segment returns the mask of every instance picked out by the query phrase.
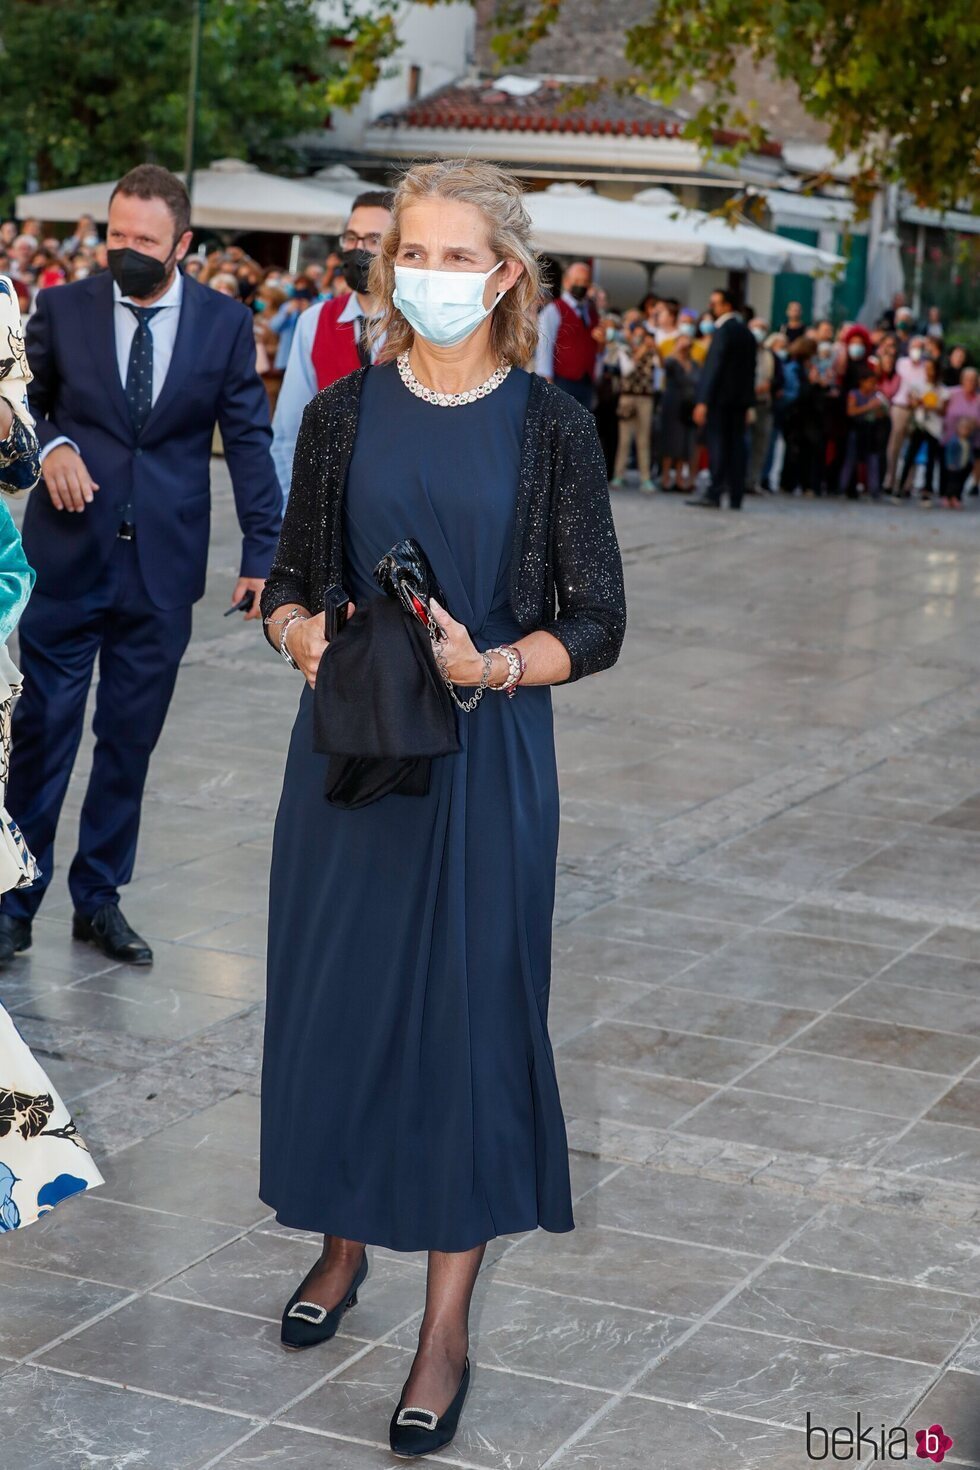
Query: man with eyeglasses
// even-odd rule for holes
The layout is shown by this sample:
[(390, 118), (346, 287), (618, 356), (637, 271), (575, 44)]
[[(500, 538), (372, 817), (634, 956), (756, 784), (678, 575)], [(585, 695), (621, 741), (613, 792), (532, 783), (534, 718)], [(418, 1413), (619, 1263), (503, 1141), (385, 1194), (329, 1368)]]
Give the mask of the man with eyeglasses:
[(273, 457), (284, 500), (288, 496), (297, 437), (304, 410), (315, 394), (341, 377), (376, 359), (381, 343), (369, 344), (367, 335), (368, 323), (378, 310), (367, 288), (367, 277), (372, 258), (380, 251), (382, 236), (391, 224), (392, 193), (372, 190), (358, 195), (340, 240), (342, 271), (350, 292), (311, 306), (301, 315), (295, 331), (273, 421)]

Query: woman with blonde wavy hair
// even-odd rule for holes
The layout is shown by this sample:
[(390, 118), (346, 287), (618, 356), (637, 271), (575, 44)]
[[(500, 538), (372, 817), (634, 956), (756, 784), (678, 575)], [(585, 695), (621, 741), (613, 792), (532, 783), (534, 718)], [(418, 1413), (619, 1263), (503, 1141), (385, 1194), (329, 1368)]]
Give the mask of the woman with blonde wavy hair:
[[(323, 1253), (285, 1306), (282, 1344), (305, 1349), (332, 1338), (368, 1273), (367, 1245), (428, 1253), (427, 1287), (417, 1352), (388, 1427), (392, 1451), (408, 1458), (427, 1454), (453, 1439), (469, 1382), (469, 1301), (488, 1239), (539, 1228), (559, 1232), (573, 1228), (565, 1130), (547, 1024), (558, 825), (558, 796), (550, 687), (614, 664), (626, 628), (623, 578), (601, 450), (591, 415), (560, 390), (524, 371), (535, 345), (538, 268), (520, 186), (490, 164), (451, 161), (413, 166), (397, 189), (391, 227), (371, 268), (370, 291), (381, 305), (382, 358), (323, 390), (304, 411), (279, 549), (261, 600), (268, 640), (304, 678), (286, 764), (272, 857), (260, 1193), (286, 1226), (324, 1233)], [(334, 669), (347, 668), (380, 597), (376, 566), (404, 538), (414, 538), (432, 565), (429, 636), (419, 647), (441, 676), (455, 748), (430, 757), (427, 780), (350, 807), (323, 797), (328, 757), (313, 748), (314, 685), (328, 645), (325, 609), (343, 586), (357, 610), (336, 637)]]

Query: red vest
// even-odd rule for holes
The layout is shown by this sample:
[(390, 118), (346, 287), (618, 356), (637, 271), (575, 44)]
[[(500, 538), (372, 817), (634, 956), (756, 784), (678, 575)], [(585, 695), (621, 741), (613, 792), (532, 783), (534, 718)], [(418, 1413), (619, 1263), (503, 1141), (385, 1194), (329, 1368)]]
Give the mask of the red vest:
[(311, 355), (318, 388), (321, 390), (361, 366), (354, 323), (339, 323), (338, 319), (348, 302), (347, 295), (325, 301), (321, 307), (315, 331)]
[[(572, 308), (560, 297), (556, 302), (560, 316), (560, 323), (554, 350), (554, 375), (576, 381), (593, 376), (598, 346), (583, 322), (580, 313)], [(599, 321), (594, 305), (587, 302), (590, 327), (595, 327)]]

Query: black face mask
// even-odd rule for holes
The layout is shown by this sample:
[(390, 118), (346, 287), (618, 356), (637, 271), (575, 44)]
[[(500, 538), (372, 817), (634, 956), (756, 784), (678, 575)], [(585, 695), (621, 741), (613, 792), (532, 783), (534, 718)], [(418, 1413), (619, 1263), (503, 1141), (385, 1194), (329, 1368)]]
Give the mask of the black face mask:
[(569, 292), (576, 301), (581, 301), (586, 298), (589, 288), (584, 285), (576, 284), (569, 287)]
[(165, 261), (128, 247), (107, 250), (108, 269), (123, 295), (139, 300), (147, 297), (154, 293), (167, 277), (173, 252)]
[(344, 280), (351, 291), (362, 294), (368, 291), (368, 275), (371, 263), (374, 258), (371, 252), (361, 247), (342, 251), (342, 272)]

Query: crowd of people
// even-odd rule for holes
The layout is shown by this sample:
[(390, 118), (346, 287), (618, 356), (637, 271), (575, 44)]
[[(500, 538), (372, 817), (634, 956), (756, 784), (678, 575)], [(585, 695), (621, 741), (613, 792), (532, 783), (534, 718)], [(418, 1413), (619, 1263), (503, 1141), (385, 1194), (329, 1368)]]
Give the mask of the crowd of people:
[[(769, 322), (749, 305), (736, 309), (757, 343), (751, 401), (745, 410), (745, 493), (861, 497), (879, 504), (915, 500), (924, 507), (962, 508), (964, 496), (980, 488), (980, 383), (966, 347), (947, 339), (939, 310), (931, 305), (921, 321), (900, 295), (874, 328), (820, 319), (808, 323), (799, 302), (790, 302), (783, 321)], [(689, 492), (709, 477), (708, 433), (696, 420), (702, 374), (717, 322), (714, 314), (650, 292), (637, 306), (616, 311), (586, 262), (574, 262), (539, 302), (539, 341), (533, 367), (594, 410), (612, 489), (624, 488), (633, 474), (641, 492)], [(258, 369), (274, 412), (301, 316), (311, 307), (350, 296), (352, 284), (341, 240), (338, 249), (296, 271), (261, 265), (237, 245), (187, 255), (183, 273), (247, 305), (252, 313)], [(85, 214), (64, 240), (45, 233), (38, 218), (0, 224), (0, 271), (14, 282), (23, 314), (30, 315), (39, 291), (107, 269), (106, 247), (94, 218)]]

